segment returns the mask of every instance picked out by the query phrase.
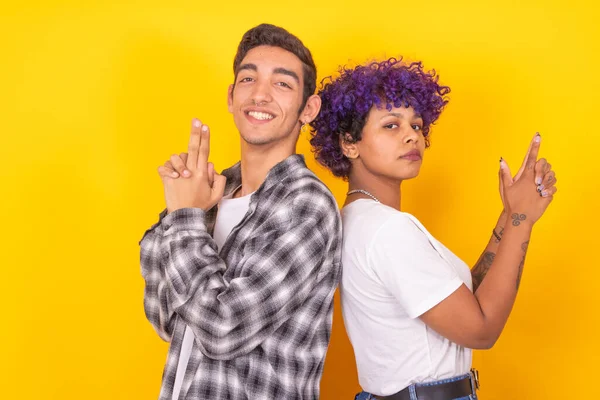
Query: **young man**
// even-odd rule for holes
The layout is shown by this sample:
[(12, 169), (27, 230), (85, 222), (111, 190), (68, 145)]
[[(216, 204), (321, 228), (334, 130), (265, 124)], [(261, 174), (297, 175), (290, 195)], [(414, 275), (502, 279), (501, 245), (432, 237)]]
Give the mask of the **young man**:
[(229, 88), (228, 105), (241, 137), (241, 162), (218, 175), (209, 161), (209, 128), (194, 119), (187, 155), (175, 156), (159, 169), (164, 186), (167, 208), (141, 241), (142, 274), (146, 282), (144, 306), (147, 317), (161, 337), (171, 342), (159, 399), (317, 399), (324, 360), (329, 340), (332, 320), (333, 295), (340, 276), (341, 224), (336, 203), (330, 192), (306, 166), (302, 156), (294, 153), (301, 126), (315, 119), (320, 107), (320, 98), (315, 95), (316, 69), (310, 53), (300, 40), (281, 28), (264, 24), (251, 29), (243, 36), (234, 61), (235, 82)]

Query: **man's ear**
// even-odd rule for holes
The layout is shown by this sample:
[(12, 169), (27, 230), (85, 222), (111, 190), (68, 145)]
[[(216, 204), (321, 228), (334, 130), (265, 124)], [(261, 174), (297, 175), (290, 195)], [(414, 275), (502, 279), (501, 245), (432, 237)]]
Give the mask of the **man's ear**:
[(359, 154), (359, 150), (357, 144), (349, 133), (344, 134), (339, 136), (339, 143), (343, 153), (345, 157), (352, 160), (358, 158)]
[(229, 84), (228, 92), (227, 96), (228, 110), (230, 113), (233, 113), (233, 94), (234, 86), (232, 83), (230, 86)]
[(302, 124), (306, 124), (312, 122), (317, 116), (320, 110), (321, 106), (321, 98), (317, 95), (313, 95), (308, 98), (305, 106), (301, 113), (299, 118)]

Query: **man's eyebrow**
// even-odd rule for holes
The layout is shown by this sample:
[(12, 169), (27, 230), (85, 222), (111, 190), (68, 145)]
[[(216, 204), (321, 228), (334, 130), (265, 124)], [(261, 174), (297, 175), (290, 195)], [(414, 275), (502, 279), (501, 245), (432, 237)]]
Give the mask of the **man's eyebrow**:
[(257, 71), (257, 66), (254, 64), (250, 63), (246, 63), (239, 66), (237, 72), (238, 73), (243, 70), (248, 70)]
[(280, 67), (279, 68), (275, 68), (273, 72), (276, 74), (281, 74), (285, 75), (290, 76), (295, 79), (298, 84), (300, 83), (300, 81), (298, 75), (293, 71)]

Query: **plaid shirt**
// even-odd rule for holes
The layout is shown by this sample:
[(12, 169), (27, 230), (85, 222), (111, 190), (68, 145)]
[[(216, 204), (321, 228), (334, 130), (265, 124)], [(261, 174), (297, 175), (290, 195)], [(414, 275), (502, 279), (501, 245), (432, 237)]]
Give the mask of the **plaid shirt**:
[[(292, 155), (272, 168), (261, 187), (252, 195), (248, 211), (240, 223), (233, 229), (219, 252), (212, 236), (217, 210), (217, 206), (207, 212), (194, 208), (181, 209), (167, 215), (163, 211), (159, 221), (146, 232), (140, 243), (142, 272), (146, 284), (144, 302), (146, 316), (162, 339), (171, 342), (163, 377), (160, 400), (171, 400), (186, 325), (192, 329), (195, 338), (180, 394), (179, 399), (318, 399), (324, 360), (329, 341), (332, 321), (333, 297), (341, 272), (341, 221), (335, 200), (324, 184), (307, 168), (302, 155)], [(227, 177), (226, 195), (241, 185), (240, 163), (222, 173)]]

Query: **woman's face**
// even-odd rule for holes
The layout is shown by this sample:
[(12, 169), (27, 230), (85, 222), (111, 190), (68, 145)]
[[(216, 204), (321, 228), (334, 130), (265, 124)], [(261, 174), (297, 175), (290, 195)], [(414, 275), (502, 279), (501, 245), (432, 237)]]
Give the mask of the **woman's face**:
[(362, 134), (362, 139), (354, 144), (357, 157), (353, 161), (352, 170), (359, 167), (369, 173), (384, 178), (400, 181), (413, 178), (418, 175), (422, 162), (425, 145), (424, 137), (422, 133), (423, 121), (420, 115), (415, 113), (412, 107), (404, 107), (394, 108), (390, 111), (384, 108), (380, 109), (374, 106), (369, 113)]

